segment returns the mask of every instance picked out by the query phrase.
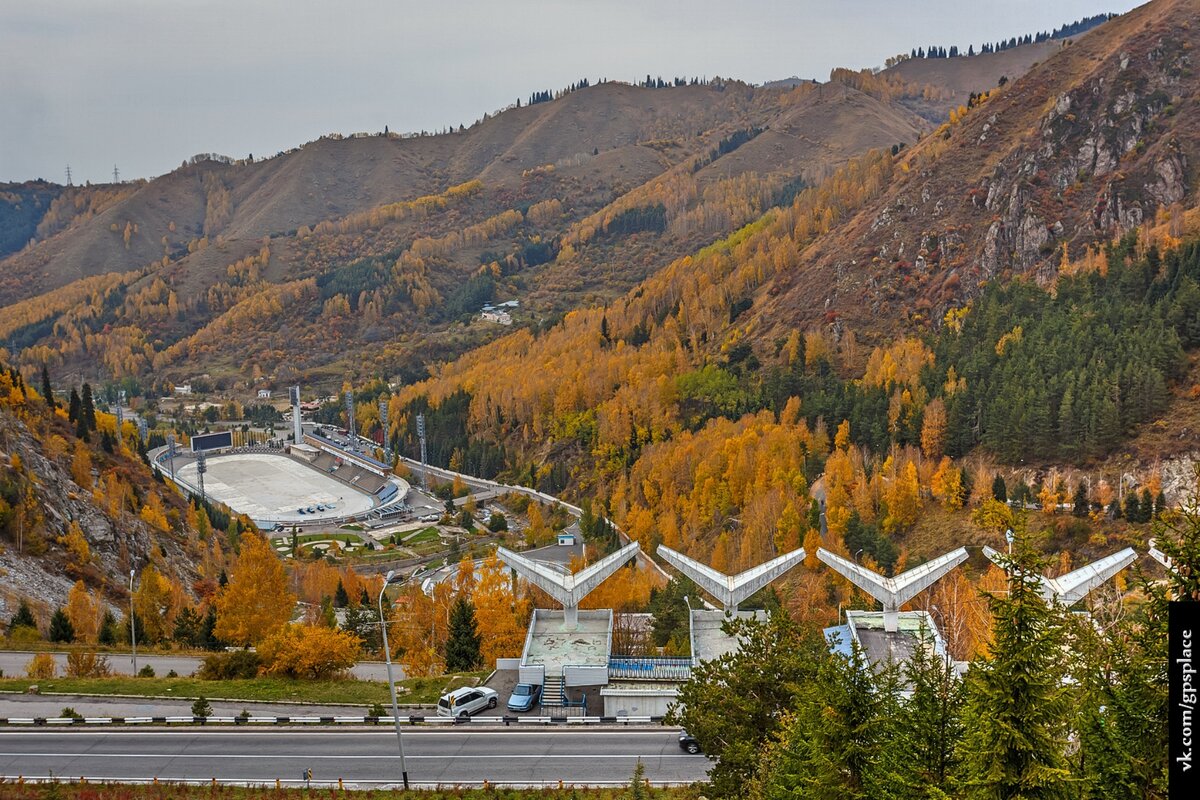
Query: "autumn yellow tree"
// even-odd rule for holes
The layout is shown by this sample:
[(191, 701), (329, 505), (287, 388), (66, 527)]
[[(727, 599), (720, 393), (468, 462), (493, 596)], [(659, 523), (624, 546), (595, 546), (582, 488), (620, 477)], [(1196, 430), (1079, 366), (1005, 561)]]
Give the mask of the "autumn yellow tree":
[[(883, 522), (884, 530), (889, 533), (909, 528), (915, 523), (920, 514), (921, 508), (920, 489), (915, 464), (910, 460), (906, 460), (896, 476), (887, 484), (886, 497), (888, 513)], [(887, 463), (883, 470), (887, 471)]]
[(66, 548), (70, 560), (70, 564), (76, 571), (81, 570), (90, 562), (90, 549), (87, 541), (79, 524), (75, 519), (69, 523), (67, 534), (60, 540)]
[(158, 642), (168, 637), (173, 629), (174, 619), (177, 611), (176, 596), (171, 581), (150, 564), (143, 569), (138, 578), (138, 583), (133, 600), (134, 609), (138, 623), (138, 637), (149, 642)]
[(283, 566), (263, 536), (249, 532), (242, 535), (240, 551), (227, 585), (220, 590), (216, 598), (217, 620), (215, 631), (218, 638), (230, 643), (240, 645), (257, 644), (291, 619), (296, 597), (289, 589), (287, 576)]
[(285, 624), (258, 644), (257, 650), (262, 660), (262, 670), (264, 674), (300, 679), (325, 679), (345, 671), (355, 663), (361, 643), (359, 637), (347, 632), (322, 626)]
[(99, 622), (98, 613), (98, 605), (91, 595), (82, 581), (77, 581), (70, 591), (66, 608), (66, 613), (72, 625), (77, 641), (93, 643), (97, 640)]
[(933, 460), (940, 458), (943, 454), (947, 427), (947, 419), (945, 406), (941, 398), (936, 398), (925, 405), (921, 431), (921, 448), (927, 458)]
[(496, 554), (492, 553), (482, 563), (478, 580), (472, 594), (478, 628), (482, 639), (481, 656), (485, 665), (493, 666), (497, 658), (516, 657), (520, 655), (524, 644), (527, 623), (530, 613), (530, 602), (515, 595), (509, 573)]
[(948, 509), (955, 510), (963, 507), (963, 489), (960, 469), (956, 467), (948, 456), (943, 456), (937, 470), (934, 474), (931, 481), (931, 493), (942, 502)]

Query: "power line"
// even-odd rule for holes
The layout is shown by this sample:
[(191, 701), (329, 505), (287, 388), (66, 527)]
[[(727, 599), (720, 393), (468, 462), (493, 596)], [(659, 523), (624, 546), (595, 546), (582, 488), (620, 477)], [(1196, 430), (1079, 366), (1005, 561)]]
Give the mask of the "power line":
[(66, 180), (67, 186), (72, 186), (72, 177), (71, 168), (68, 162), (66, 166)]
[(119, 170), (116, 164), (114, 164), (113, 173), (113, 184), (120, 183), (119, 173), (120, 175)]

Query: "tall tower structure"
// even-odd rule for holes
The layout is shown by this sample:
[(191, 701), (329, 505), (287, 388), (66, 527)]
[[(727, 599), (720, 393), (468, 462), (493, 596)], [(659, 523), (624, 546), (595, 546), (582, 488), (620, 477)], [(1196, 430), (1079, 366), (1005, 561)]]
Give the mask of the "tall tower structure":
[(392, 460), (392, 450), (388, 418), (389, 398), (386, 394), (379, 398), (379, 413), (383, 437), (384, 461), (391, 466)]
[(167, 435), (168, 456), (168, 460), (170, 476), (173, 482), (175, 479), (175, 472), (174, 461), (176, 454), (176, 439), (175, 434), (172, 433)]
[(204, 483), (204, 476), (207, 471), (206, 458), (206, 452), (202, 450), (197, 453), (196, 464), (199, 488), (202, 503), (206, 503), (206, 495)]
[(301, 444), (303, 440), (300, 401), (300, 387), (297, 385), (290, 388), (290, 399), (292, 407), (293, 427), (293, 440), (294, 444)]
[(347, 390), (345, 394), (345, 401), (348, 437), (353, 444), (356, 436), (355, 424), (355, 417), (354, 394), (352, 390)]
[(126, 400), (126, 390), (118, 390), (118, 395), (115, 412), (116, 420), (116, 430), (118, 442), (122, 437), (122, 433), (124, 418), (124, 407)]
[(423, 413), (417, 415), (416, 421), (420, 447), (421, 470), (422, 486), (424, 490), (428, 491), (427, 463), (426, 432), (425, 417)]

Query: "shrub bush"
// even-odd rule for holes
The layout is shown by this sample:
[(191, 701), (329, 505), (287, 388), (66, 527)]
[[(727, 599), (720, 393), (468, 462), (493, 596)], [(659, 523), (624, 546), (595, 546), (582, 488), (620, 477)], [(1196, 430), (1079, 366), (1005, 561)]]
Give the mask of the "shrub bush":
[(138, 677), (147, 678), (154, 678), (156, 675), (155, 671), (151, 665), (147, 664), (142, 667), (137, 673)]
[(60, 713), (60, 718), (83, 719), (83, 715), (78, 713), (73, 707), (64, 707)]
[(21, 625), (17, 625), (12, 627), (9, 631), (8, 637), (10, 644), (18, 646), (28, 646), (42, 641), (42, 637), (39, 631), (36, 627)]
[(257, 652), (246, 650), (215, 653), (205, 657), (196, 676), (204, 680), (217, 680), (250, 679), (257, 677), (261, 666), (262, 660)]
[(211, 706), (205, 697), (201, 696), (194, 701), (191, 710), (193, 717), (205, 717), (212, 716), (213, 711)]
[(26, 671), (27, 677), (40, 680), (53, 678), (56, 674), (57, 670), (55, 659), (51, 654), (45, 653), (39, 653), (33, 657), (27, 666)]
[(76, 651), (67, 654), (66, 676), (70, 677), (83, 678), (97, 678), (111, 676), (111, 669), (107, 658), (94, 652), (87, 652)]

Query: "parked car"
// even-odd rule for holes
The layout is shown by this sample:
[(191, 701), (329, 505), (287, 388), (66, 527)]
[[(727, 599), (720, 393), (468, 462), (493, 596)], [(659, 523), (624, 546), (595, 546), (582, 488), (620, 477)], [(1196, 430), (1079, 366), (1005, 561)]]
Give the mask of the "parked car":
[(685, 731), (680, 730), (679, 743), (682, 750), (693, 755), (701, 753), (701, 748), (697, 740)]
[(450, 692), (442, 696), (438, 703), (437, 714), (443, 716), (466, 718), (480, 711), (496, 707), (498, 700), (497, 692), (487, 687), (464, 687)]
[(532, 710), (540, 698), (541, 686), (536, 684), (518, 683), (514, 689), (507, 703), (507, 707), (509, 711), (523, 712)]

